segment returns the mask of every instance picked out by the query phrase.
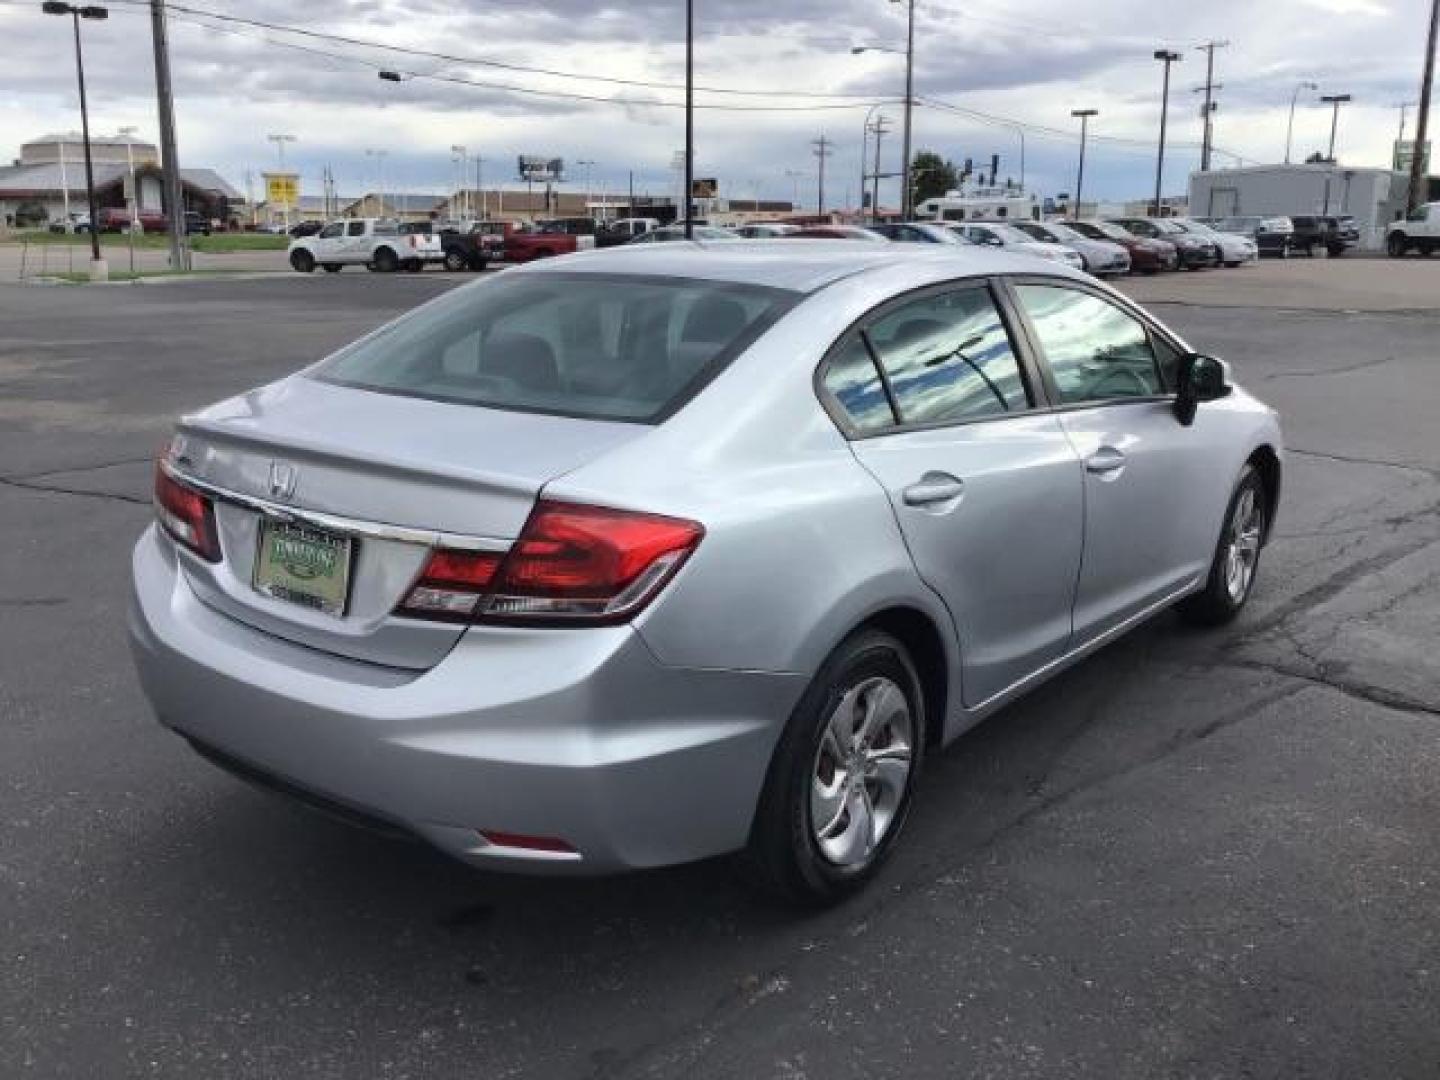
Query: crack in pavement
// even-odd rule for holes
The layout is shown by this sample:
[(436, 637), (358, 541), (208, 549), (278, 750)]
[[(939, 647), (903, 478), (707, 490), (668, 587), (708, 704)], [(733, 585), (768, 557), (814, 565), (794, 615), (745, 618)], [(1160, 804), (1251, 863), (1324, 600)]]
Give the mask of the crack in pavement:
[(98, 471), (119, 466), (154, 462), (157, 455), (149, 454), (144, 456), (122, 458), (88, 465), (44, 470), (37, 472), (0, 476), (0, 482), (31, 481), (51, 476), (65, 475)]
[(1290, 446), (1284, 451), (1289, 454), (1358, 465), (1364, 465), (1419, 472), (1440, 480), (1440, 467), (1431, 466), (1410, 462), (1401, 462), (1389, 460), (1344, 455)]
[(58, 485), (49, 485), (10, 478), (0, 477), (0, 485), (24, 491), (69, 495), (106, 500), (147, 507), (151, 505), (151, 499), (127, 494), (70, 488)]
[(1347, 374), (1381, 366), (1394, 360), (1394, 356), (1388, 356), (1378, 359), (1368, 360), (1332, 369), (1327, 369), (1304, 371), (1282, 371), (1263, 376), (1259, 381), (1270, 381), (1275, 379), (1305, 377), (1322, 377)]

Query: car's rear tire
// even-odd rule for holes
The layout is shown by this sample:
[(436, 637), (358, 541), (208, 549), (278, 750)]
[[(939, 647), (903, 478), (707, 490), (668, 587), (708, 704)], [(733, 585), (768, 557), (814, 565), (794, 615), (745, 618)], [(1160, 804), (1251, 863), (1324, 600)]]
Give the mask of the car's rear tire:
[(1176, 607), (1183, 619), (1195, 625), (1218, 626), (1233, 620), (1243, 608), (1252, 590), (1267, 532), (1269, 501), (1263, 477), (1254, 465), (1247, 465), (1238, 480), (1229, 502), (1204, 589), (1186, 598)]
[(844, 641), (826, 660), (794, 710), (772, 758), (744, 859), (751, 878), (771, 893), (812, 907), (833, 904), (856, 891), (878, 871), (894, 848), (908, 817), (925, 748), (926, 712), (920, 680), (906, 648), (894, 636), (875, 630), (860, 630)]
[(336, 273), (340, 271), (342, 267), (338, 264), (332, 263), (322, 264), (322, 269), (328, 273)]
[(457, 249), (453, 249), (445, 253), (444, 264), (446, 271), (459, 272), (469, 268), (469, 260), (463, 252)]
[(1393, 232), (1387, 238), (1386, 248), (1389, 256), (1393, 258), (1404, 257), (1408, 249), (1408, 240), (1402, 232)]
[(317, 265), (312, 253), (303, 249), (299, 249), (291, 253), (289, 260), (293, 270), (302, 273), (312, 273)]
[(385, 273), (393, 273), (398, 271), (400, 267), (400, 260), (394, 251), (388, 248), (381, 248), (374, 254), (373, 265), (376, 272)]

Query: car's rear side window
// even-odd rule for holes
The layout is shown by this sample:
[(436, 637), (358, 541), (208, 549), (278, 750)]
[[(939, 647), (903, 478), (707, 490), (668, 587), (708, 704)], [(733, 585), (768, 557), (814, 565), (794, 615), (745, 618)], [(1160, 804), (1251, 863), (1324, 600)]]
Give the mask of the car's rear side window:
[(682, 404), (799, 299), (799, 294), (775, 288), (698, 280), (580, 273), (517, 273), (453, 292), (419, 309), (312, 369), (312, 377), (364, 389), (488, 407), (599, 419), (656, 422)]

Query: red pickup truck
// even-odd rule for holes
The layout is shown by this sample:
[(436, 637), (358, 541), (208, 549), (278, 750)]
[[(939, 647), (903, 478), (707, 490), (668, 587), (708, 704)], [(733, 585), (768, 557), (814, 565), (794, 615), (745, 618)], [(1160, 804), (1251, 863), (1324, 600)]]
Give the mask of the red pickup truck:
[(583, 219), (591, 227), (588, 235), (577, 222), (581, 219), (560, 219), (553, 221), (542, 221), (524, 228), (518, 228), (511, 222), (485, 222), (485, 232), (503, 237), (503, 257), (509, 263), (520, 263), (594, 248), (593, 222)]

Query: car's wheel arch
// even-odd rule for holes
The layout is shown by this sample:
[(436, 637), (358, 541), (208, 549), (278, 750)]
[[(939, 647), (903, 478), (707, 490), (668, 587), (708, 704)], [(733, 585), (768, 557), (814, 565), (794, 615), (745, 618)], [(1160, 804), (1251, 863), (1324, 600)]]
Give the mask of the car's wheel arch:
[(1268, 543), (1273, 530), (1281, 496), (1283, 468), (1279, 456), (1274, 447), (1267, 443), (1262, 443), (1249, 455), (1246, 464), (1254, 466), (1259, 474), (1266, 493), (1266, 509), (1263, 541)]

